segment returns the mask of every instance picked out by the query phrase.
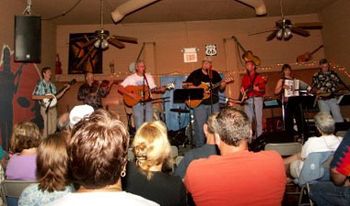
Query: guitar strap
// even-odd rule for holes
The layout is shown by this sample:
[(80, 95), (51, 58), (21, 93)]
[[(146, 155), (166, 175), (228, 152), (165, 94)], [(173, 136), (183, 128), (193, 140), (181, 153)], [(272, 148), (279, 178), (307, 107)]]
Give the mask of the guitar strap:
[(250, 85), (248, 89), (247, 90), (248, 92), (253, 90), (254, 86), (254, 83), (256, 79), (259, 74), (257, 73), (255, 73), (253, 80), (250, 79), (250, 75), (249, 77), (250, 81)]

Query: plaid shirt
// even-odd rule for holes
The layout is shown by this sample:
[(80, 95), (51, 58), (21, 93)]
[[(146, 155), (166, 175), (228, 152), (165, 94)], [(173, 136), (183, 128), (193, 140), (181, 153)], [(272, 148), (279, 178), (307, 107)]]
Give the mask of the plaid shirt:
[(55, 85), (51, 82), (47, 82), (43, 79), (37, 83), (37, 84), (33, 92), (33, 95), (42, 96), (49, 93), (55, 95), (57, 91)]

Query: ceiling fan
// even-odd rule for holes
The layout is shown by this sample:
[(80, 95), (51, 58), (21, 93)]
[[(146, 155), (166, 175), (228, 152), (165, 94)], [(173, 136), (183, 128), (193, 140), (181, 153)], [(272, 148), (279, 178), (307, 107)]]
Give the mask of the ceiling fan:
[(103, 29), (103, 14), (104, 14), (103, 10), (103, 6), (104, 0), (100, 0), (100, 29), (95, 31), (94, 35), (88, 43), (87, 45), (89, 46), (94, 45), (95, 48), (104, 50), (108, 48), (110, 44), (120, 49), (125, 48), (125, 44), (123, 42), (136, 44), (138, 43), (136, 38), (124, 36), (110, 35), (109, 31)]
[(323, 26), (318, 23), (307, 23), (293, 24), (290, 19), (285, 18), (283, 11), (283, 0), (280, 0), (281, 18), (281, 19), (275, 22), (275, 28), (272, 30), (265, 31), (252, 34), (248, 35), (250, 36), (264, 33), (271, 32), (272, 33), (267, 36), (266, 40), (269, 41), (273, 40), (275, 38), (279, 40), (283, 40), (287, 41), (293, 37), (293, 33), (301, 36), (306, 37), (310, 36), (310, 33), (304, 29), (321, 29), (322, 27)]

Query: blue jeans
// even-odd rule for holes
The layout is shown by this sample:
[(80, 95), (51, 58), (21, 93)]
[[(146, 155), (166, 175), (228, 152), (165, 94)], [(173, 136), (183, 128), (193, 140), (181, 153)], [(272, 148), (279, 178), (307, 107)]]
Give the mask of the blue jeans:
[[(200, 147), (205, 144), (206, 141), (204, 133), (203, 128), (204, 123), (206, 122), (208, 118), (211, 114), (211, 105), (208, 105), (200, 104), (198, 107), (194, 108), (194, 120), (195, 118), (194, 125), (194, 130), (195, 134), (194, 135), (194, 139), (192, 139), (192, 143), (196, 146), (194, 147)], [(219, 112), (220, 109), (219, 104), (220, 103), (216, 103), (212, 105), (213, 107), (213, 112)]]
[(336, 186), (331, 182), (317, 182), (319, 183), (311, 184), (310, 187), (310, 196), (313, 201), (318, 205), (323, 206), (331, 205), (348, 206), (350, 205), (350, 187), (340, 187)]
[(330, 98), (332, 99), (324, 100), (319, 100), (318, 103), (319, 109), (322, 113), (323, 112), (331, 113), (335, 122), (342, 122), (344, 121), (340, 111), (340, 108), (337, 102), (336, 98)]
[(144, 122), (152, 121), (153, 113), (152, 102), (146, 102), (145, 104), (139, 103), (134, 106), (133, 107), (133, 114), (136, 131)]
[[(254, 121), (254, 116), (256, 121), (256, 126), (255, 137), (259, 137), (262, 133), (263, 132), (262, 119), (263, 100), (263, 99), (263, 97), (251, 97), (245, 101), (244, 110), (248, 117), (251, 123)], [(253, 104), (254, 102), (254, 106)]]

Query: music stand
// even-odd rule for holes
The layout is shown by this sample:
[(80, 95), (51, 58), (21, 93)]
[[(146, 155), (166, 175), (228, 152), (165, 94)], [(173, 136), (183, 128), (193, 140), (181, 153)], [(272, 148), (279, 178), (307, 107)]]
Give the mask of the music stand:
[(305, 127), (308, 126), (305, 120), (305, 110), (310, 110), (315, 108), (316, 102), (316, 96), (290, 96), (292, 97), (288, 97), (288, 104), (298, 104), (300, 109), (302, 124), (301, 122), (302, 127), (302, 131), (301, 135), (302, 135), (301, 140), (302, 142), (300, 143), (304, 143), (304, 133), (307, 128)]
[(341, 96), (340, 96), (337, 102), (338, 105), (341, 106), (346, 105), (350, 105), (350, 94), (345, 94)]
[[(191, 105), (191, 100), (199, 100), (203, 99), (204, 89), (202, 88), (191, 88), (187, 89), (176, 89), (173, 94), (173, 103), (185, 103), (187, 100)], [(192, 137), (193, 133), (192, 116), (192, 112), (191, 114), (192, 108), (190, 107), (189, 106), (190, 110), (190, 116), (189, 114), (190, 120), (189, 119), (190, 127), (190, 137), (189, 142), (190, 146), (192, 144), (193, 136)]]

